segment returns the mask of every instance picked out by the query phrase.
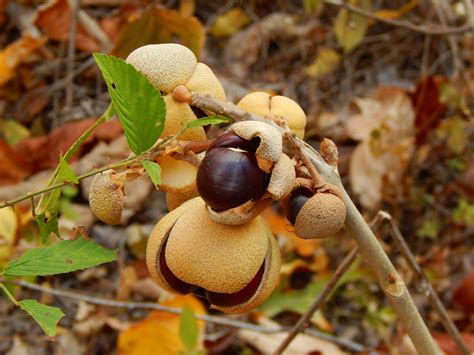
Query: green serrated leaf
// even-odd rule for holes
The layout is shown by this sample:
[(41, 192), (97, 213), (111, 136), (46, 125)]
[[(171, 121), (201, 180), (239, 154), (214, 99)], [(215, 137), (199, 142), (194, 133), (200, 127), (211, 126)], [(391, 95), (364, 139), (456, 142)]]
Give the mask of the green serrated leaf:
[(44, 213), (36, 216), (35, 219), (38, 225), (40, 234), (42, 241), (43, 244), (47, 242), (51, 233), (54, 233), (59, 236), (58, 221), (57, 215), (54, 215), (50, 217), (46, 222), (45, 219), (45, 215)]
[(94, 57), (107, 84), (108, 90), (111, 97), (114, 109), (118, 116), (122, 124), (126, 138), (131, 149), (137, 155), (147, 150), (153, 146), (163, 131), (166, 113), (166, 108), (165, 103), (160, 93), (149, 81), (145, 76), (136, 70), (133, 66), (118, 58), (99, 53), (94, 53)]
[(141, 163), (142, 165), (145, 169), (148, 175), (152, 181), (154, 185), (160, 185), (161, 181), (161, 166), (154, 162), (150, 161), (142, 161)]
[(64, 157), (60, 156), (59, 168), (58, 175), (58, 181), (61, 182), (68, 182), (76, 184), (80, 183), (77, 177), (67, 162)]
[[(350, 11), (344, 8), (341, 8), (338, 13), (334, 27), (334, 32), (339, 43), (343, 48), (346, 53), (348, 53), (358, 46), (362, 41), (368, 28), (369, 22), (368, 18)], [(372, 0), (353, 0), (348, 3), (358, 6), (363, 9), (368, 10)]]
[(191, 308), (187, 305), (185, 305), (181, 314), (180, 317), (179, 329), (180, 337), (188, 353), (194, 353), (196, 349), (197, 345), (199, 331), (197, 321), (193, 312)]
[(214, 125), (224, 123), (229, 123), (234, 121), (230, 118), (218, 115), (213, 115), (215, 116), (211, 116), (192, 121), (187, 124), (186, 129), (205, 126), (208, 125)]
[(64, 314), (59, 308), (45, 305), (38, 302), (35, 300), (27, 299), (19, 302), (19, 306), (29, 314), (38, 323), (45, 333), (49, 336), (56, 336), (56, 328), (57, 324)]
[(18, 258), (10, 262), (3, 273), (8, 276), (41, 276), (65, 273), (88, 268), (104, 263), (113, 261), (117, 259), (115, 251), (107, 249), (99, 245), (94, 240), (87, 240), (82, 237), (72, 240), (67, 240), (61, 241), (49, 246), (29, 250), (24, 253)]

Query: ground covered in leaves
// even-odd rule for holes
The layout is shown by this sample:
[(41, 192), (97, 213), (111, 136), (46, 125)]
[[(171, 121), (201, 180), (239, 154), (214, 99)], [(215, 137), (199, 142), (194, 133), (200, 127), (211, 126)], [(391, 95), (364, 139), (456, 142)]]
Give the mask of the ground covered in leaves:
[[(345, 184), (368, 222), (381, 210), (390, 213), (468, 345), (474, 350), (474, 237), (474, 33), (463, 25), (470, 22), (466, 2), (394, 1), (355, 0), (350, 3), (374, 15), (370, 17), (359, 15), (331, 2), (312, 0), (289, 2), (282, 1), (232, 2), (182, 0), (168, 2), (169, 6), (155, 6), (149, 1), (82, 1), (79, 9), (70, 6), (77, 1), (57, 0), (46, 3), (0, 0), (0, 200), (9, 200), (44, 187), (60, 156), (107, 108), (109, 100), (104, 82), (90, 54), (95, 51), (106, 52), (122, 58), (143, 44), (176, 41), (187, 46), (216, 72), (223, 84), (229, 101), (236, 102), (249, 91), (262, 90), (291, 97), (303, 107), (309, 117), (305, 140), (317, 147), (321, 138), (330, 137), (339, 147), (339, 170)], [(111, 227), (96, 221), (87, 204), (89, 178), (76, 187), (64, 187), (60, 203), (59, 233), (64, 240), (83, 233), (107, 248), (119, 250), (119, 261), (72, 274), (25, 280), (60, 290), (76, 290), (98, 299), (143, 302), (160, 301), (177, 308), (187, 304), (198, 314), (217, 314), (191, 296), (171, 298), (150, 280), (144, 259), (146, 240), (155, 223), (167, 212), (164, 197), (145, 177), (128, 184), (123, 225)], [(53, 342), (28, 315), (0, 296), (0, 353), (20, 354), (52, 354), (117, 353), (122, 354), (175, 353), (184, 349), (179, 329), (179, 316), (140, 308), (129, 310), (49, 294), (16, 285), (10, 289), (18, 299), (32, 298), (61, 308), (65, 315), (59, 324), (57, 339)], [(329, 301), (312, 317), (311, 334), (297, 336), (287, 353), (396, 352), (414, 351), (369, 268), (359, 258), (338, 284)], [(280, 285), (267, 302), (251, 314), (233, 318), (263, 326), (292, 326), (310, 305), (354, 243), (346, 232), (324, 241), (296, 239), (277, 207), (263, 213), (282, 247), (283, 263)], [(284, 333), (268, 334), (249, 329), (198, 322), (199, 342), (208, 353), (244, 354), (263, 353), (275, 348), (284, 338)], [(117, 119), (101, 125), (71, 159), (76, 176), (127, 157), (130, 152)], [(11, 209), (0, 209), (0, 266), (41, 242), (29, 200)], [(377, 237), (407, 283), (432, 334), (447, 353), (458, 353), (425, 295), (419, 292), (419, 281), (395, 246), (386, 225), (377, 228)], [(458, 28), (456, 35), (429, 33), (434, 28)]]

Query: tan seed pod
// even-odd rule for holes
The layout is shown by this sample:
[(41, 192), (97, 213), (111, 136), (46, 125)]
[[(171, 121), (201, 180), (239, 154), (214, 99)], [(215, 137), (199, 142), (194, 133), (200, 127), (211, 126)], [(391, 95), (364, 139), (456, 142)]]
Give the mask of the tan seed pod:
[(187, 201), (198, 196), (199, 196), (199, 194), (197, 190), (197, 188), (195, 188), (191, 190), (186, 192), (167, 192), (166, 195), (166, 202), (168, 210), (168, 211), (172, 211)]
[(172, 91), (174, 87), (185, 84), (191, 77), (196, 68), (197, 62), (196, 58), (190, 49), (184, 46), (172, 43), (165, 44), (152, 44), (143, 46), (136, 49), (127, 56), (126, 61), (135, 67), (139, 71), (146, 76), (155, 87), (163, 93), (167, 93)]
[(305, 202), (298, 213), (295, 223), (295, 232), (297, 236), (305, 239), (324, 238), (329, 237), (335, 234), (343, 227), (346, 215), (346, 210), (345, 205), (342, 199), (331, 193), (317, 193)]
[[(219, 81), (210, 68), (202, 63), (198, 63), (193, 53), (187, 47), (177, 44), (170, 43), (166, 44), (149, 45), (138, 48), (127, 57), (127, 61), (146, 76), (155, 87), (162, 92), (167, 109), (165, 127), (161, 137), (166, 137), (179, 132), (181, 126), (197, 119), (196, 114), (187, 103), (178, 101), (173, 98), (173, 90), (178, 86), (182, 85), (192, 92), (211, 95), (219, 100), (225, 100), (225, 92)], [(196, 127), (187, 130), (179, 137), (183, 140), (206, 140), (206, 135), (203, 127)]]
[(306, 124), (306, 115), (299, 105), (294, 101), (284, 96), (273, 96), (265, 92), (254, 92), (244, 96), (237, 105), (242, 109), (263, 117), (271, 115), (279, 119), (285, 119), (290, 129), (301, 139), (304, 137), (304, 132)]
[(279, 247), (277, 242), (271, 233), (268, 237), (270, 244), (265, 260), (264, 269), (259, 286), (251, 298), (244, 302), (236, 305), (220, 306), (211, 304), (211, 307), (229, 314), (241, 314), (249, 311), (265, 302), (278, 284), (281, 265), (281, 259)]
[(171, 292), (178, 293), (189, 293), (187, 292), (181, 292), (169, 284), (164, 277), (165, 271), (161, 269), (160, 260), (161, 252), (164, 244), (169, 236), (172, 228), (180, 216), (188, 212), (193, 210), (200, 205), (199, 199), (195, 198), (183, 203), (180, 207), (175, 209), (163, 217), (155, 226), (148, 240), (146, 251), (146, 257), (147, 267), (153, 280), (159, 284), (163, 288)]
[(261, 212), (272, 203), (272, 199), (266, 198), (255, 202), (254, 201), (250, 201), (240, 206), (220, 212), (213, 210), (210, 206), (206, 205), (207, 212), (212, 220), (218, 223), (228, 225), (240, 225), (245, 224), (249, 222), (253, 219), (260, 215)]
[(260, 219), (254, 219), (250, 223), (240, 226), (228, 226), (214, 222), (206, 212), (204, 202), (199, 198), (200, 205), (180, 217), (170, 233), (166, 253), (166, 261), (173, 273), (181, 280), (190, 284), (197, 285), (211, 292), (228, 293), (234, 293), (245, 287), (253, 278), (262, 264), (269, 246), (266, 227)]
[(260, 137), (260, 143), (256, 151), (257, 160), (260, 168), (265, 171), (269, 172), (274, 163), (280, 159), (282, 152), (282, 135), (276, 128), (263, 122), (251, 121), (241, 121), (243, 122), (238, 122), (231, 126), (230, 130), (239, 136), (247, 140), (251, 140), (256, 137)]
[(277, 243), (262, 219), (258, 218), (243, 226), (234, 227), (221, 225), (210, 220), (204, 209), (204, 202), (198, 197), (186, 202), (160, 220), (153, 230), (147, 245), (147, 265), (154, 280), (162, 287), (172, 292), (185, 294), (202, 290), (213, 307), (227, 313), (243, 313), (263, 303), (277, 285), (280, 266), (280, 256)]
[(295, 173), (294, 162), (287, 155), (283, 153), (280, 158), (274, 166), (272, 172), (269, 184), (267, 190), (272, 196), (274, 200), (279, 200), (283, 198), (289, 194), (293, 188), (296, 177), (296, 171)]
[(190, 153), (185, 155), (177, 154), (159, 156), (156, 161), (161, 167), (161, 184), (159, 185), (159, 189), (166, 192), (172, 192), (183, 193), (197, 189), (196, 188), (196, 177), (199, 161), (193, 153)]
[(117, 174), (114, 170), (107, 170), (105, 172), (95, 175), (91, 183), (89, 190), (89, 204), (92, 211), (97, 218), (106, 223), (113, 225), (121, 223), (121, 217), (124, 205), (124, 191), (125, 175), (121, 174)]

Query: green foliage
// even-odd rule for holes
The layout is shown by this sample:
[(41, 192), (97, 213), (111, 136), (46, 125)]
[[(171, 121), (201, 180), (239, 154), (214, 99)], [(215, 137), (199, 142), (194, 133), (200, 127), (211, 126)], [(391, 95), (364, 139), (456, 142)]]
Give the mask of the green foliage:
[(474, 227), (474, 204), (470, 202), (463, 198), (458, 199), (458, 205), (454, 211), (453, 214), (453, 218), (457, 223), (461, 223), (464, 224), (469, 227)]
[(107, 84), (108, 90), (111, 97), (113, 106), (122, 124), (126, 138), (131, 149), (137, 155), (144, 152), (153, 146), (163, 131), (166, 113), (166, 108), (165, 103), (160, 93), (149, 81), (145, 76), (136, 70), (133, 66), (118, 58), (99, 53), (94, 53), (94, 57)]
[(141, 162), (141, 163), (151, 180), (152, 180), (153, 184), (158, 185), (161, 183), (161, 167), (157, 163), (150, 161), (146, 161), (146, 160)]
[(51, 233), (54, 233), (59, 236), (58, 222), (58, 218), (57, 215), (54, 215), (47, 219), (46, 220), (45, 213), (36, 216), (35, 219), (38, 225), (41, 238), (43, 244), (46, 243)]
[(230, 118), (218, 115), (214, 115), (207, 117), (192, 121), (191, 122), (187, 124), (186, 129), (205, 126), (208, 125), (214, 125), (224, 123), (231, 123), (233, 120)]
[(61, 182), (68, 182), (76, 184), (80, 183), (77, 177), (67, 162), (64, 157), (60, 156), (59, 168), (58, 173), (58, 180)]
[(441, 227), (441, 223), (437, 220), (424, 220), (422, 226), (416, 231), (416, 235), (421, 238), (424, 238), (435, 239), (437, 236)]
[(34, 318), (39, 325), (48, 336), (56, 336), (56, 326), (59, 321), (65, 314), (58, 308), (49, 306), (39, 303), (35, 300), (27, 299), (19, 302), (19, 306), (29, 314), (33, 318)]
[(29, 250), (24, 253), (18, 258), (10, 262), (3, 273), (8, 276), (41, 276), (65, 273), (88, 268), (104, 263), (116, 260), (117, 258), (115, 251), (104, 248), (94, 241), (80, 237), (74, 240), (67, 240), (61, 241), (49, 246)]
[(179, 329), (180, 337), (186, 349), (186, 354), (196, 354), (196, 350), (198, 339), (198, 335), (199, 333), (197, 321), (193, 312), (191, 308), (187, 305), (185, 305), (181, 314), (180, 317)]
[[(303, 314), (310, 306), (319, 293), (322, 291), (329, 280), (329, 277), (324, 277), (320, 277), (314, 280), (302, 289), (292, 290), (284, 290), (284, 283), (280, 283), (280, 285), (273, 293), (270, 297), (260, 308), (269, 318), (273, 317), (284, 311), (291, 311)], [(357, 260), (341, 278), (334, 288), (332, 294), (345, 284), (359, 280), (364, 277), (364, 273), (358, 270), (359, 263)], [(330, 299), (331, 295), (327, 298)]]

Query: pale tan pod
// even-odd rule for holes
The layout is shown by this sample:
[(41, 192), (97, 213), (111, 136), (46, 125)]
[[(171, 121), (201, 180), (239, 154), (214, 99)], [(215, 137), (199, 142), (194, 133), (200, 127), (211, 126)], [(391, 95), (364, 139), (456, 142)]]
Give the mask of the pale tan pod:
[(168, 210), (168, 211), (172, 211), (181, 205), (185, 202), (195, 197), (199, 196), (199, 194), (197, 190), (197, 188), (195, 188), (191, 190), (186, 192), (167, 192), (166, 195), (166, 202)]
[(293, 100), (287, 97), (278, 95), (271, 98), (270, 108), (270, 112), (276, 117), (285, 119), (289, 127), (299, 138), (303, 139), (307, 119), (305, 113), (301, 107)]
[[(162, 137), (166, 137), (177, 133), (182, 128), (180, 127), (197, 119), (196, 116), (188, 104), (174, 100), (171, 94), (164, 96), (163, 97), (167, 108), (165, 126), (164, 130), (162, 133)], [(203, 127), (194, 127), (186, 130), (179, 138), (180, 140), (199, 141), (206, 140), (207, 137)]]
[(106, 223), (113, 225), (121, 223), (121, 217), (124, 205), (124, 189), (125, 175), (118, 174), (113, 170), (107, 170), (105, 172), (95, 175), (90, 185), (89, 192), (89, 204), (92, 211), (97, 218)]
[(194, 156), (194, 160), (189, 156), (182, 156), (178, 154), (172, 155), (163, 155), (156, 158), (156, 162), (161, 166), (161, 184), (159, 185), (159, 189), (166, 192), (177, 192), (181, 193), (191, 191), (196, 189), (196, 175), (199, 164), (199, 160)]
[(207, 210), (211, 219), (216, 222), (227, 225), (240, 225), (244, 224), (257, 217), (264, 209), (270, 205), (272, 201), (270, 197), (256, 202), (250, 201), (238, 207), (219, 212), (213, 210), (210, 206), (206, 205)]
[(346, 215), (346, 209), (343, 201), (338, 197), (330, 193), (315, 193), (303, 206), (296, 217), (295, 226), (295, 232), (297, 236), (305, 239), (324, 238), (332, 236), (336, 233), (343, 227)]
[[(165, 257), (167, 265), (175, 276), (186, 283), (199, 286), (211, 292), (226, 293), (234, 293), (242, 289), (253, 279), (263, 262), (269, 246), (267, 239), (267, 229), (259, 217), (246, 224), (238, 226), (230, 226), (217, 223), (210, 218), (205, 208), (204, 201), (200, 198), (196, 198), (185, 204), (193, 203), (193, 208), (186, 208), (186, 213), (179, 218), (171, 231), (168, 239)], [(186, 205), (182, 205), (178, 210), (182, 209)]]
[(184, 46), (172, 43), (165, 44), (152, 44), (143, 46), (136, 49), (128, 55), (126, 61), (135, 67), (139, 71), (144, 74), (157, 89), (164, 93), (171, 92), (176, 86), (185, 84), (191, 77), (196, 68), (197, 62), (196, 58), (191, 50)]
[(157, 282), (160, 286), (169, 291), (176, 293), (176, 292), (164, 279), (159, 268), (159, 258), (162, 247), (171, 229), (176, 222), (183, 214), (196, 208), (200, 203), (199, 199), (192, 199), (182, 204), (179, 208), (175, 209), (163, 217), (155, 226), (148, 240), (146, 251), (146, 261), (148, 269), (153, 280)]
[(232, 125), (230, 129), (236, 134), (244, 139), (249, 140), (256, 137), (260, 137), (260, 144), (256, 151), (256, 156), (264, 159), (270, 162), (276, 162), (280, 159), (282, 152), (282, 135), (276, 128), (263, 122), (253, 121), (241, 121), (243, 122), (238, 122)]
[(215, 75), (212, 71), (206, 64), (202, 63), (198, 63), (193, 74), (189, 80), (185, 84), (186, 88), (192, 92), (210, 95), (220, 100), (225, 101), (226, 97), (225, 92), (221, 84)]
[(292, 190), (296, 178), (296, 174), (293, 160), (289, 158), (286, 154), (282, 153), (281, 157), (273, 167), (271, 176), (269, 184), (267, 190), (272, 196), (274, 200), (279, 200), (288, 195)]
[(268, 241), (270, 245), (265, 258), (265, 270), (260, 285), (254, 294), (247, 302), (233, 306), (226, 307), (222, 306), (211, 305), (212, 308), (216, 309), (229, 314), (238, 314), (247, 312), (264, 303), (274, 290), (277, 285), (278, 285), (281, 265), (281, 256), (277, 241), (272, 234), (268, 231)]
[(252, 92), (243, 97), (238, 103), (237, 106), (247, 111), (262, 117), (264, 117), (271, 113), (270, 109), (271, 99), (271, 95), (266, 92)]

